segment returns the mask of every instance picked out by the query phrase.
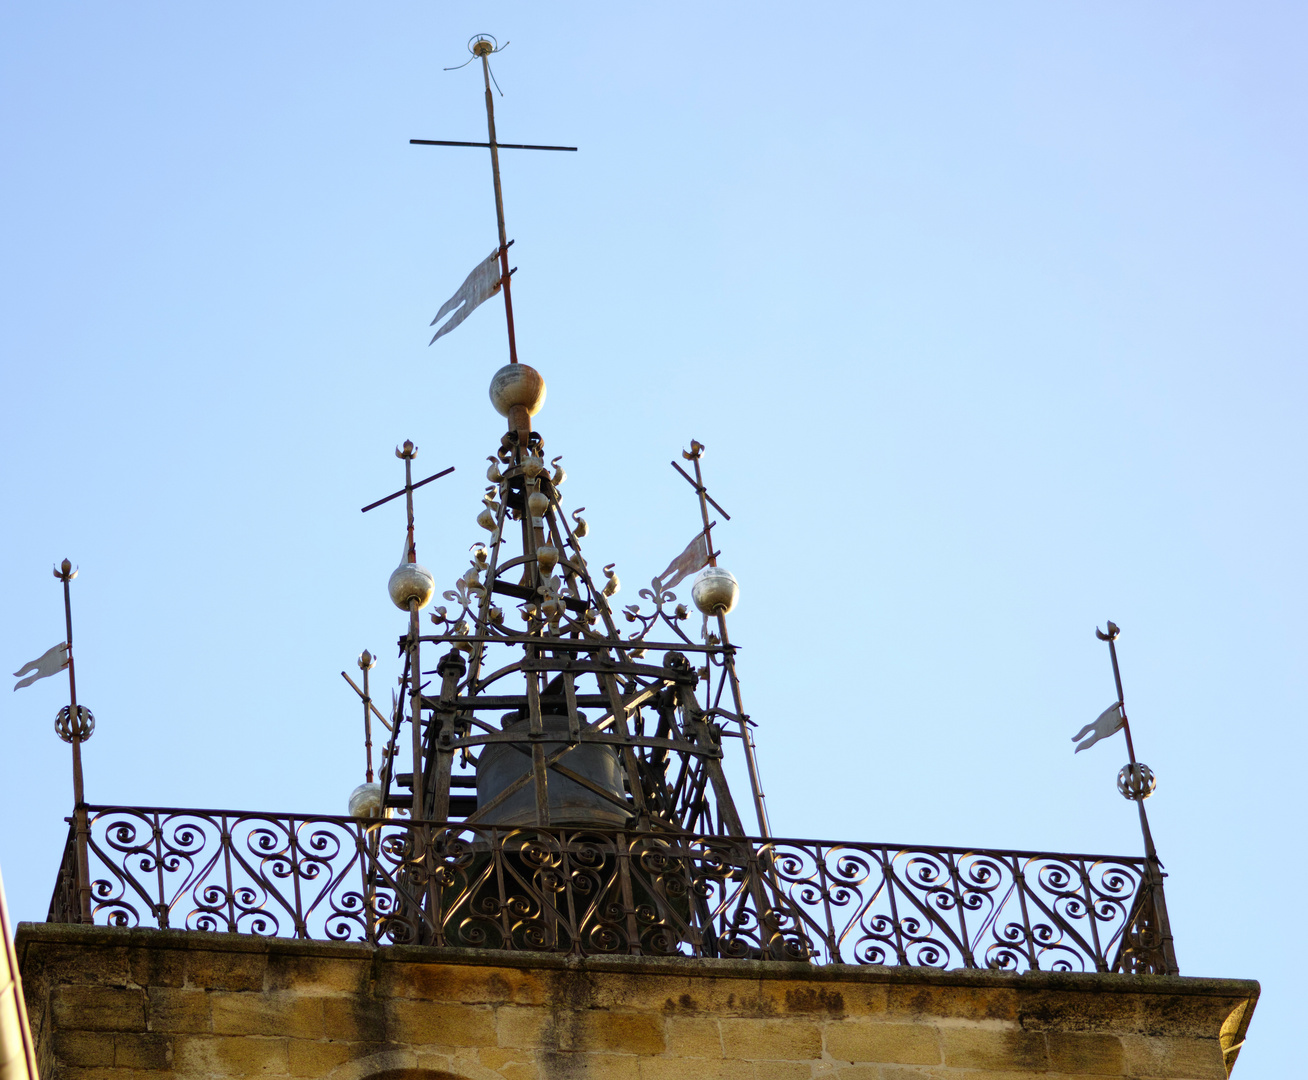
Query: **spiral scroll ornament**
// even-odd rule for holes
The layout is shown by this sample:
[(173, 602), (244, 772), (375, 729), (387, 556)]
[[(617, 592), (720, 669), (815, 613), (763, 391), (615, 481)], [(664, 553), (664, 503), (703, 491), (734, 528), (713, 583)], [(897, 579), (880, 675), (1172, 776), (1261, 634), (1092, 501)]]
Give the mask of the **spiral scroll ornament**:
[(75, 741), (84, 742), (90, 738), (95, 728), (95, 719), (90, 709), (78, 704), (75, 716), (69, 706), (65, 706), (57, 713), (54, 723), (55, 731), (62, 740), (70, 744)]

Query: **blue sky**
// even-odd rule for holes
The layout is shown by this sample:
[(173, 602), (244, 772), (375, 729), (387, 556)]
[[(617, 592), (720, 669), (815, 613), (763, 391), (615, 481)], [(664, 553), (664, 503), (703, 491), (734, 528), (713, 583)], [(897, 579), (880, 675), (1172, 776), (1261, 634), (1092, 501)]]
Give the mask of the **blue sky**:
[[(400, 510), (357, 511), (403, 479), (392, 447), (412, 437), (425, 470), (458, 469), (417, 496), (422, 561), (452, 582), (473, 539), (485, 461), (501, 431), (485, 387), (506, 354), (503, 320), (491, 304), (429, 350), (429, 318), (496, 241), (488, 166), (481, 151), (408, 146), (409, 137), (482, 139), (485, 118), (476, 68), (446, 73), (478, 30), (512, 42), (495, 64), (500, 138), (581, 146), (577, 155), (505, 154), (504, 177), (520, 353), (550, 385), (538, 428), (569, 470), (565, 499), (588, 508), (590, 562), (617, 562), (628, 592), (663, 568), (696, 529), (694, 496), (666, 464), (693, 436), (706, 444), (709, 487), (733, 516), (718, 540), (743, 592), (732, 622), (775, 830), (783, 835), (1136, 854), (1134, 809), (1114, 792), (1120, 741), (1073, 757), (1069, 737), (1115, 696), (1097, 625), (1115, 619), (1138, 753), (1160, 776), (1151, 810), (1183, 973), (1260, 978), (1265, 989), (1237, 1075), (1289, 1076), (1303, 1000), (1293, 919), (1306, 885), (1292, 846), (1303, 822), (1305, 527), (1305, 23), (1301, 5), (1182, 3), (713, 5), (346, 4), (44, 5), (11, 9), (2, 49), (5, 399), (2, 653), (14, 670), (62, 637), (61, 601), (49, 566), (66, 555), (82, 567), (74, 592), (80, 694), (100, 723), (86, 750), (88, 796), (98, 802), (339, 812), (363, 772), (355, 698), (337, 674), (368, 646), (389, 682), (403, 622), (384, 595), (400, 537)], [(70, 803), (68, 753), (50, 729), (66, 685), (55, 678), (4, 698), (1, 862), (15, 919), (44, 916)]]

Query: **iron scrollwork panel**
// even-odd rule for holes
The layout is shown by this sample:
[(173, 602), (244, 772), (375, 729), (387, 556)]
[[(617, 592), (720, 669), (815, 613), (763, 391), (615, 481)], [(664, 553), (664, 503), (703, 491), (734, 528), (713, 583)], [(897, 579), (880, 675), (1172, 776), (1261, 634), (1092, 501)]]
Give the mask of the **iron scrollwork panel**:
[[(120, 926), (140, 925), (305, 938), (570, 953), (672, 955), (913, 966), (1144, 972), (1162, 970), (1155, 896), (1142, 859), (784, 840), (594, 829), (505, 828), (460, 824), (175, 809), (91, 807), (88, 816), (93, 921)], [(76, 864), (71, 835), (49, 916), (56, 921), (77, 921)]]

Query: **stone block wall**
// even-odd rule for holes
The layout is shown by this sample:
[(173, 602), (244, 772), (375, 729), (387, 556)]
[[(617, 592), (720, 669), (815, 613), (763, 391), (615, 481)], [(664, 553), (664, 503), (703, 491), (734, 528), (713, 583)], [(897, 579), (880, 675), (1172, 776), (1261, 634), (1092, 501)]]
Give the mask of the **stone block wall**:
[(1241, 980), (933, 970), (628, 957), (578, 960), (555, 956), (293, 941), (220, 934), (24, 924), (16, 938), (43, 1080), (249, 1080), (256, 1077), (403, 1080), (950, 1080), (1117, 1077), (1164, 1080), (1225, 1080), (1257, 1000), (1258, 984)]

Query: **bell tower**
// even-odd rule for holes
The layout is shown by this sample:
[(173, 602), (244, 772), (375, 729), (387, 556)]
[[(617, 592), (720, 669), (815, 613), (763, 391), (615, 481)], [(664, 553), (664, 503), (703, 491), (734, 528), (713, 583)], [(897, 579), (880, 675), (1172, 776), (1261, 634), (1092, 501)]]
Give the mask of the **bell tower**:
[[(1117, 701), (1077, 737), (1127, 731), (1129, 759), (1118, 789), (1140, 805), (1144, 857), (774, 836), (769, 826), (727, 620), (740, 591), (714, 550), (714, 515), (730, 516), (706, 491), (698, 441), (673, 466), (697, 493), (701, 527), (678, 556), (625, 603), (615, 565), (588, 551), (588, 522), (566, 502), (563, 461), (533, 426), (547, 395), (543, 376), (517, 358), (499, 150), (573, 150), (497, 141), (488, 36), (468, 44), (485, 77), (488, 142), (414, 141), (490, 150), (499, 241), (440, 310), (434, 343), (495, 294), (504, 297), (509, 362), (490, 377), (490, 403), (506, 423), (489, 450), (482, 506), (467, 506), (468, 564), (435, 574), (420, 563), (414, 492), (452, 470), (414, 481), (415, 443), (401, 444), (405, 486), (363, 510), (404, 497), (407, 526), (388, 596), (405, 615), (397, 696), (388, 717), (372, 704), (371, 653), (359, 656), (363, 710), (366, 781), (349, 796), (349, 815), (87, 804), (79, 777), (47, 922), (20, 926), (16, 942), (42, 1080), (290, 1080), (660, 1080), (673, 1077), (834, 1078), (937, 1076), (998, 1080), (1037, 1076), (1223, 1080), (1241, 1048), (1260, 988), (1253, 981), (1180, 977), (1166, 913), (1163, 876), (1143, 810), (1153, 777), (1133, 756), (1110, 622)], [(22, 671), (70, 671), (70, 702), (57, 729), (77, 747), (91, 723), (79, 726), (69, 637)], [(723, 762), (742, 759), (751, 791), (730, 790)], [(387, 732), (374, 759), (372, 719)]]
[[(706, 566), (690, 591), (704, 630), (673, 591), (656, 578), (635, 603), (615, 609), (620, 583), (612, 563), (595, 572), (582, 549), (588, 526), (578, 510), (569, 517), (562, 492), (566, 475), (558, 455), (547, 465), (545, 440), (529, 426), (545, 400), (545, 381), (535, 369), (519, 362), (503, 366), (490, 381), (490, 401), (509, 424), (487, 468), (487, 486), (477, 524), (485, 534), (438, 607), (425, 612), (435, 590), (422, 586), (428, 572), (405, 561), (396, 574), (415, 585), (391, 593), (398, 606), (423, 610), (428, 625), (402, 639), (406, 662), (402, 699), (412, 703), (408, 721), (421, 729), (419, 774), (394, 772), (400, 726), (395, 727), (376, 799), (377, 811), (409, 807), (418, 819), (480, 826), (617, 827), (643, 832), (745, 836), (748, 829), (723, 773), (723, 756), (748, 744), (749, 731), (724, 618), (738, 597), (734, 579), (722, 567)], [(424, 657), (435, 652), (437, 681), (421, 694), (411, 692)], [(708, 518), (699, 543), (705, 564), (712, 559)], [(759, 833), (766, 833), (761, 791), (753, 790)]]

